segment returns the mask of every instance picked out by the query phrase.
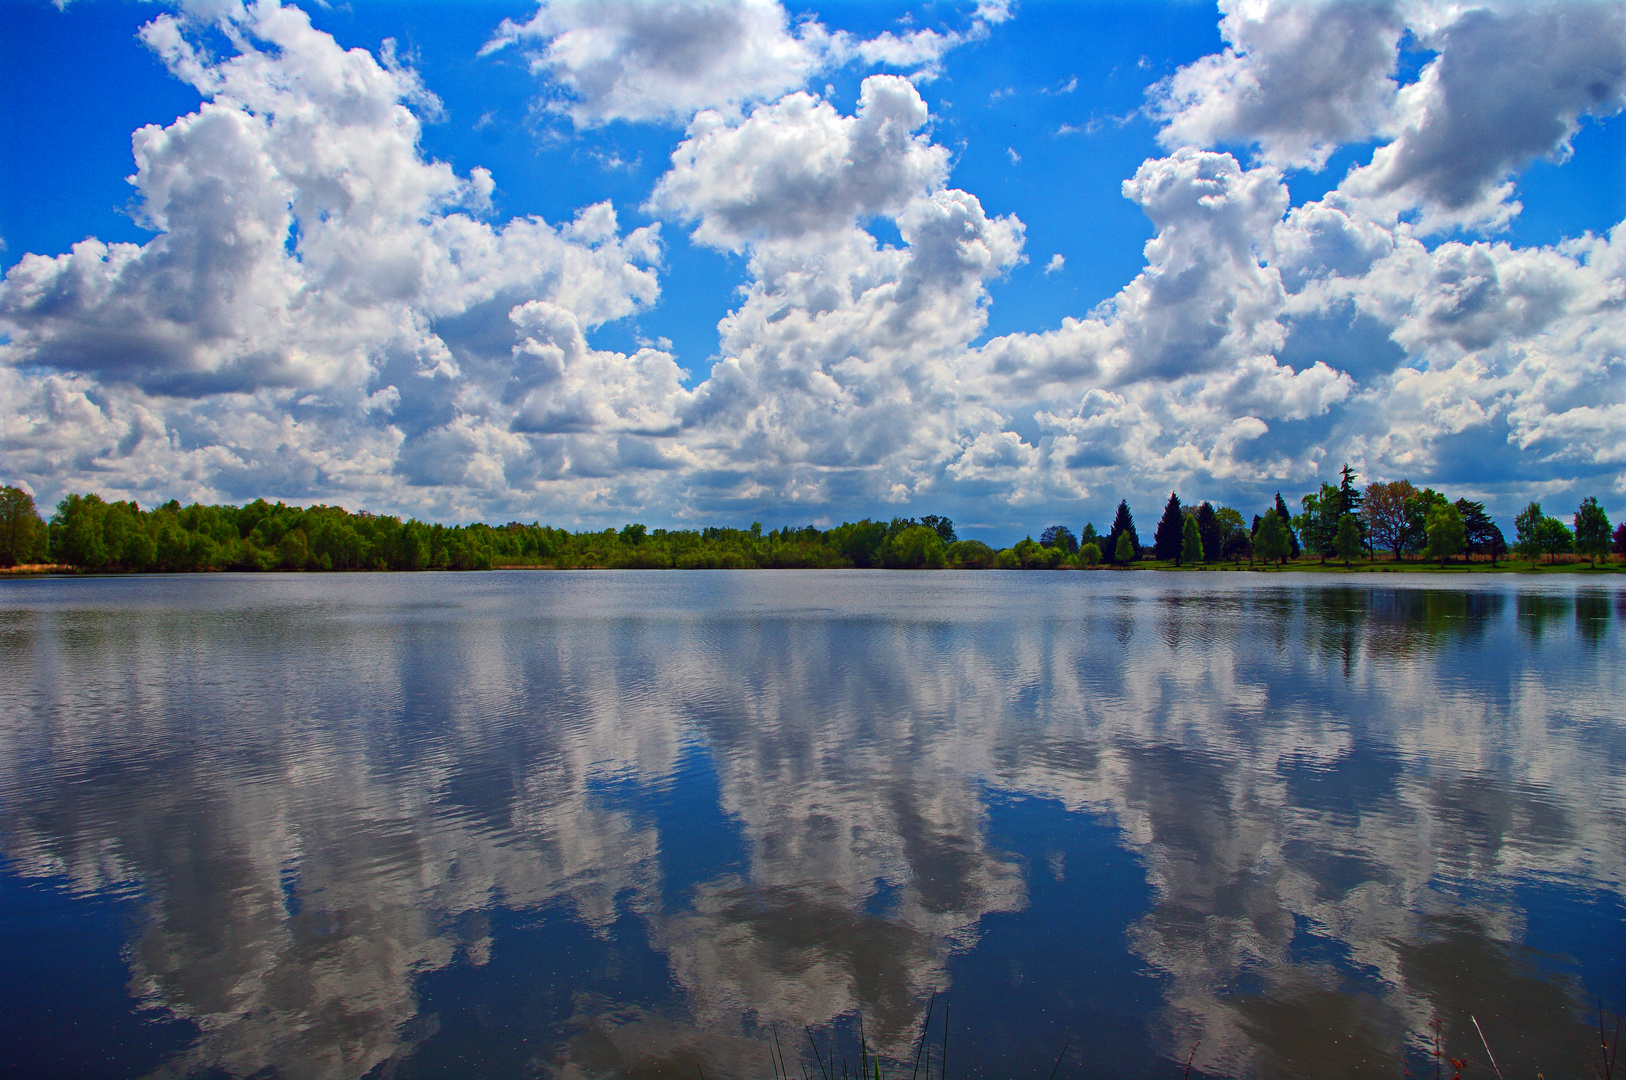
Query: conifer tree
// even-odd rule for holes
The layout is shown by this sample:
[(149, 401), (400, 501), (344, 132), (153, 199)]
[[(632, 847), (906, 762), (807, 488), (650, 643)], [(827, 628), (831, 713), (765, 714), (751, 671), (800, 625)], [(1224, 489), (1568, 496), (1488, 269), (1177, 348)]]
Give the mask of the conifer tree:
[(1224, 531), (1219, 521), (1217, 512), (1210, 502), (1204, 501), (1197, 510), (1196, 519), (1203, 550), (1203, 562), (1214, 562), (1222, 558), (1222, 547), (1224, 539)]
[(1297, 559), (1301, 553), (1299, 541), (1292, 528), (1292, 515), (1286, 505), (1281, 493), (1277, 491), (1275, 499), (1275, 512), (1281, 519), (1288, 543), (1291, 558)]
[(1183, 517), (1180, 501), (1177, 494), (1172, 491), (1154, 535), (1153, 557), (1158, 560), (1179, 562), (1183, 533)]
[[(1125, 500), (1120, 502), (1112, 526), (1102, 547), (1104, 561), (1111, 563), (1131, 562), (1139, 557), (1140, 545), (1131, 512)], [(1120, 556), (1121, 540), (1125, 535), (1129, 540), (1130, 544), (1128, 557)]]
[(1203, 547), (1195, 515), (1187, 514), (1184, 519), (1182, 542), (1180, 557), (1180, 564), (1196, 564), (1203, 561)]

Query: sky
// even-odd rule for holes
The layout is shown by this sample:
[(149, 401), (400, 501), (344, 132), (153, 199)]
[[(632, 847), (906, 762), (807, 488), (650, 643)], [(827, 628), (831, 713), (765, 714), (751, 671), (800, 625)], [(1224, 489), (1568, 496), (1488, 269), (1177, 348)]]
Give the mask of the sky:
[(0, 0), (0, 481), (25, 487), (47, 509), (70, 490), (138, 500), (319, 502), (448, 522), (538, 520), (567, 527), (833, 524), (859, 518), (948, 514), (965, 535), (1005, 544), (1054, 523), (1105, 528), (1121, 498), (1148, 529), (1170, 493), (1258, 513), (1280, 490), (1291, 502), (1351, 464), (1363, 482), (1402, 479), (1484, 502), (1505, 521), (1533, 498), (1563, 520), (1590, 494), (1618, 521), (1626, 505), (1626, 1), (1460, 3), (1441, 0), (781, 4), (764, 0), (313, 4)]

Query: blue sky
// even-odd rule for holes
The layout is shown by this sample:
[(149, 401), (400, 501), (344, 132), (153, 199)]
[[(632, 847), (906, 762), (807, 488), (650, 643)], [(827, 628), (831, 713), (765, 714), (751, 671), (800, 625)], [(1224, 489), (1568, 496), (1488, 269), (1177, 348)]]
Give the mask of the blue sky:
[(832, 522), (867, 515), (948, 513), (971, 534), (1002, 542), (1054, 522), (1103, 524), (1120, 497), (1150, 520), (1170, 490), (1255, 510), (1278, 489), (1293, 499), (1351, 460), (1365, 479), (1410, 478), (1512, 513), (1533, 497), (1566, 516), (1584, 494), (1626, 511), (1626, 252), (1626, 5), (1373, 3), (779, 4), (755, 2), (356, 4), (341, 8), (4, 0), (0, 6), (1, 112), (0, 476), (50, 503), (72, 489), (139, 499), (324, 501), (446, 520), (538, 518), (566, 525)]

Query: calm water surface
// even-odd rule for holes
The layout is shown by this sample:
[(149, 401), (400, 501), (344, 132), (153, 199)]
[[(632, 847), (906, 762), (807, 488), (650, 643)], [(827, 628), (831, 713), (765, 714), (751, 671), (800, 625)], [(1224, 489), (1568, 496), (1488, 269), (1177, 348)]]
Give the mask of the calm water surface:
[(776, 1026), (793, 1076), (819, 1052), (857, 1066), (858, 1026), (907, 1072), (934, 993), (927, 1071), (939, 1074), (945, 1001), (951, 1077), (1046, 1077), (1067, 1044), (1058, 1077), (1180, 1076), (1195, 1046), (1194, 1074), (1235, 1077), (1432, 1075), (1428, 1022), (1442, 1018), (1448, 1051), (1484, 1060), (1468, 1016), (1477, 1017), (1506, 1076), (1588, 1076), (1596, 1005), (1626, 1011), (1626, 598), (1614, 583), (1249, 575), (765, 572), (244, 576), (29, 580), (0, 582), (0, 1071), (37, 1076), (768, 1076)]

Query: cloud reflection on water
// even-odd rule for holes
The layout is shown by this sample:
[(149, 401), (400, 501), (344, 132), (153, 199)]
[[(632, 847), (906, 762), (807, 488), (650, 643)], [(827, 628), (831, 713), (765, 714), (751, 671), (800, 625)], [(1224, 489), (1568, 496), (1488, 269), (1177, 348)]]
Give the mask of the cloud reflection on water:
[[(1398, 1050), (1438, 1016), (1477, 1007), (1549, 1069), (1571, 1054), (1575, 976), (1521, 959), (1528, 915), (1514, 894), (1521, 882), (1556, 882), (1619, 902), (1626, 893), (1626, 744), (1619, 653), (1622, 593), (1598, 590), (1280, 585), (1281, 578), (766, 573), (66, 582), (8, 591), (0, 617), (0, 838), (22, 875), (63, 877), (79, 892), (129, 885), (144, 899), (128, 955), (133, 995), (198, 1023), (200, 1039), (170, 1071), (357, 1076), (437, 1035), (419, 1000), (425, 975), (489, 962), (492, 914), (558, 908), (599, 939), (634, 919), (682, 996), (652, 1005), (577, 986), (557, 1037), (529, 1062), (570, 1077), (705, 1066), (714, 1076), (760, 1069), (762, 1026), (825, 1026), (861, 1007), (872, 1040), (904, 1056), (931, 991), (952, 989), (955, 958), (975, 951), (990, 916), (1022, 917), (1042, 853), (1002, 849), (990, 833), (990, 797), (999, 793), (1058, 801), (1074, 814), (1105, 815), (1144, 868), (1152, 904), (1120, 933), (1162, 988), (1144, 1037), (1170, 1062), (1201, 1040), (1200, 1067), (1231, 1075), (1392, 1074)], [(685, 763), (699, 757), (715, 777), (715, 806), (742, 849), (738, 864), (678, 875), (673, 855), (705, 843), (650, 807), (690, 797)], [(1493, 1012), (1511, 994), (1532, 1006)]]

